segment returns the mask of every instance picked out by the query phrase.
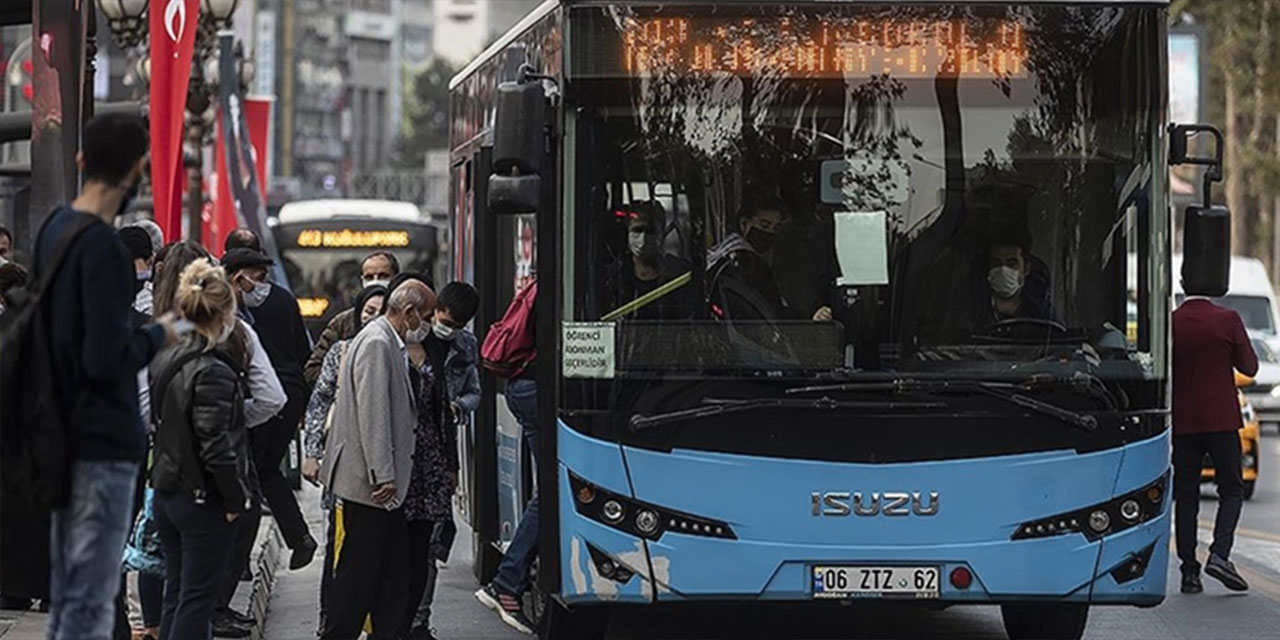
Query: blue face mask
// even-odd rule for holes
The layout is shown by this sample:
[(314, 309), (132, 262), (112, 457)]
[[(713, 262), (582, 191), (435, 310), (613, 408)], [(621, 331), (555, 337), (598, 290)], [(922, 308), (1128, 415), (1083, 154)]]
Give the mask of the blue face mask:
[(150, 281), (152, 278), (152, 271), (149, 269), (141, 271), (137, 272), (136, 276), (138, 281)]

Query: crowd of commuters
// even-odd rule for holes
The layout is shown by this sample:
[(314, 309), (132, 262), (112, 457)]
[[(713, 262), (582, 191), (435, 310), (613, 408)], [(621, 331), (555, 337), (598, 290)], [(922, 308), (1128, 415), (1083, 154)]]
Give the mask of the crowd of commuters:
[[(86, 125), (79, 162), (85, 185), (77, 199), (52, 213), (36, 238), (29, 267), (15, 262), (13, 234), (0, 228), (0, 313), (4, 313), (11, 293), (49, 270), (53, 276), (44, 296), (58, 317), (47, 329), (60, 380), (54, 392), (62, 404), (73, 408), (69, 498), (53, 511), (50, 528), (51, 567), (46, 591), (6, 598), (7, 606), (38, 596), (49, 608), (50, 640), (130, 638), (126, 573), (134, 571), (145, 639), (247, 638), (255, 619), (229, 607), (238, 583), (251, 575), (249, 557), (264, 512), (270, 512), (289, 550), (288, 567), (301, 570), (323, 548), (319, 635), (324, 638), (434, 638), (430, 623), (438, 563), (448, 555), (454, 529), (451, 499), (459, 478), (455, 425), (480, 405), (477, 343), (467, 327), (477, 311), (480, 296), (471, 285), (453, 281), (440, 290), (423, 274), (403, 273), (393, 253), (375, 252), (362, 262), (363, 290), (353, 307), (335, 316), (314, 347), (289, 289), (271, 280), (271, 262), (253, 231), (238, 228), (226, 237), (220, 261), (196, 242), (165, 243), (153, 221), (117, 225), (143, 174), (148, 145), (146, 125), (135, 117), (107, 114)], [(313, 537), (280, 465), (301, 427), (304, 445), (303, 477), (320, 486), (330, 516), (323, 546)]]

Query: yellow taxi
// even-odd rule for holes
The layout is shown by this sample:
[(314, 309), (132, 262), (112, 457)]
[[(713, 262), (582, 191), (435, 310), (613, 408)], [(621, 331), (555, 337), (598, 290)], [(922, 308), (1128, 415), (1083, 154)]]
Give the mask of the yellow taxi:
[[(1247, 501), (1253, 497), (1259, 472), (1258, 457), (1260, 437), (1260, 422), (1253, 408), (1242, 392), (1238, 392), (1238, 396), (1244, 425), (1240, 431), (1242, 458), (1242, 468), (1244, 483), (1244, 496)], [(1207, 454), (1204, 460), (1202, 471), (1202, 482), (1212, 482), (1214, 478), (1214, 470)], [(1236, 383), (1239, 388), (1246, 387), (1253, 383), (1253, 379), (1236, 372)]]

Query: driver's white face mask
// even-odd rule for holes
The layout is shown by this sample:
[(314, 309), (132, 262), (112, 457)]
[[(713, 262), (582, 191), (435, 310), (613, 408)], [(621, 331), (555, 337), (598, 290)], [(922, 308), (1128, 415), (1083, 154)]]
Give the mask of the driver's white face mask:
[(1011, 299), (1019, 294), (1024, 284), (1024, 277), (1020, 270), (1006, 266), (997, 266), (988, 271), (988, 282), (995, 296), (1001, 299)]

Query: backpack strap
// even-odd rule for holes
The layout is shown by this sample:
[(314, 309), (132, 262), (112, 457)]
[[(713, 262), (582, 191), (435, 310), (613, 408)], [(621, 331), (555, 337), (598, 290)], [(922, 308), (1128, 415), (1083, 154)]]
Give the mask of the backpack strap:
[[(53, 248), (52, 259), (47, 270), (42, 271), (39, 278), (31, 281), (30, 290), (34, 292), (43, 292), (50, 286), (54, 278), (61, 268), (71, 248), (79, 237), (93, 225), (97, 220), (88, 214), (75, 212), (77, 216), (64, 236), (57, 241)], [(53, 216), (49, 216), (43, 224), (36, 238), (36, 248), (34, 252), (34, 263), (38, 269), (40, 264), (39, 247), (41, 237), (47, 230)]]
[(159, 391), (158, 399), (154, 393), (150, 405), (153, 423), (159, 427), (163, 413), (164, 400), (167, 393), (167, 389), (173, 378), (189, 363), (209, 353), (199, 349), (195, 349), (179, 355), (161, 374), (157, 379), (157, 383), (151, 389)]

